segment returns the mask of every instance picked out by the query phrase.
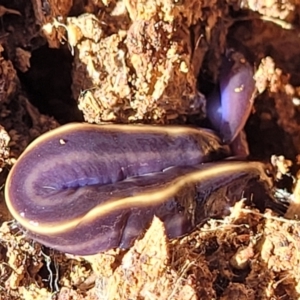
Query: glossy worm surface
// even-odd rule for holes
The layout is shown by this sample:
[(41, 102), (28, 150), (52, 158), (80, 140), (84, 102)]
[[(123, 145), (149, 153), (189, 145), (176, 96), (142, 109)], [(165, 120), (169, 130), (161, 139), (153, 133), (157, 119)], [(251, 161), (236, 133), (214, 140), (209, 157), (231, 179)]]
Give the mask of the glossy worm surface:
[[(218, 137), (212, 131), (187, 127), (112, 125), (69, 124), (38, 137), (23, 153), (9, 174), (5, 188), (5, 196), (8, 207), (13, 216), (32, 238), (55, 249), (74, 254), (87, 255), (117, 247), (126, 248), (149, 227), (154, 215), (158, 216), (165, 224), (167, 235), (171, 238), (178, 237), (187, 233), (209, 216), (222, 215), (228, 199), (239, 200), (248, 192), (256, 199), (254, 183), (268, 190), (271, 184), (264, 171), (265, 165), (257, 162), (229, 161), (207, 163), (229, 155), (229, 148), (223, 145)], [(225, 142), (232, 142), (238, 135), (245, 123), (251, 109), (254, 86), (252, 69), (243, 59), (228, 56), (223, 63), (219, 90), (208, 105), (208, 115)], [(247, 154), (241, 138), (232, 148), (237, 153)]]
[(219, 133), (225, 143), (231, 143), (243, 128), (248, 118), (252, 108), (255, 92), (255, 82), (253, 78), (253, 68), (245, 59), (241, 53), (230, 50), (229, 49), (223, 59), (220, 74), (220, 86), (208, 97), (207, 112), (209, 118), (213, 126)]
[[(6, 202), (14, 218), (33, 236), (44, 244), (63, 251), (78, 254), (91, 254), (114, 247), (127, 247), (148, 225), (154, 214), (162, 215), (169, 219), (168, 224), (173, 222), (175, 226), (169, 226), (170, 236), (180, 235), (192, 228), (185, 210), (189, 211), (189, 199), (186, 206), (176, 201), (173, 187), (168, 194), (165, 186), (175, 186), (175, 180), (181, 182), (176, 188), (176, 192), (189, 183), (185, 168), (229, 154), (227, 147), (220, 144), (219, 138), (210, 131), (186, 127), (111, 125), (70, 124), (46, 133), (34, 141), (21, 156), (9, 174), (5, 189)], [(147, 174), (162, 171), (170, 167), (185, 167), (152, 175), (141, 176)]]

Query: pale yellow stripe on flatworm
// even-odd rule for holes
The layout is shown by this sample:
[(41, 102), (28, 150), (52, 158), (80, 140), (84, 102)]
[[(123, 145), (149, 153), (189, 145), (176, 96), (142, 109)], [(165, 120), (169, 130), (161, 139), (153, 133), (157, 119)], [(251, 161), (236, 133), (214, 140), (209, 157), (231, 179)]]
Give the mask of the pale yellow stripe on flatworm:
[(262, 164), (254, 162), (255, 163), (247, 162), (237, 162), (233, 161), (231, 162), (218, 162), (214, 167), (189, 173), (184, 176), (174, 179), (168, 186), (164, 186), (164, 190), (160, 189), (156, 192), (147, 193), (147, 191), (133, 197), (129, 197), (110, 202), (106, 204), (98, 205), (82, 217), (58, 223), (39, 223), (38, 226), (34, 225), (34, 220), (31, 221), (21, 217), (14, 209), (14, 208), (10, 206), (10, 210), (17, 221), (24, 227), (33, 232), (40, 234), (45, 234), (45, 231), (49, 235), (66, 232), (77, 226), (79, 223), (83, 224), (92, 222), (95, 218), (100, 218), (113, 211), (130, 207), (140, 207), (159, 204), (173, 196), (187, 183), (199, 182), (203, 180), (217, 176), (225, 176), (233, 172), (250, 172), (254, 170), (258, 172), (259, 168), (263, 173)]

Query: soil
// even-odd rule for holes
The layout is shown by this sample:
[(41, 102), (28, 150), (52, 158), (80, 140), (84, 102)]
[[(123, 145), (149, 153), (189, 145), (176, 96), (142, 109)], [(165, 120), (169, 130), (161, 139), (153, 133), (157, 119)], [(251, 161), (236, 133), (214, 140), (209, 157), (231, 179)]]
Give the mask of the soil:
[(300, 0), (246, 1), (162, 0), (111, 0), (0, 0), (0, 184), (3, 188), (10, 168), (29, 143), (41, 134), (62, 124), (76, 121), (100, 124), (108, 123), (187, 124), (202, 126), (205, 122), (205, 98), (217, 85), (222, 55), (229, 47), (241, 51), (254, 68), (257, 92), (254, 106), (245, 128), (251, 157), (260, 160), (271, 160), (278, 168), (278, 183), (275, 192), (290, 205), (285, 216), (276, 214), (271, 208), (263, 212), (245, 206), (243, 198), (232, 207), (230, 215), (218, 220), (212, 219), (189, 235), (175, 240), (168, 240), (162, 223), (157, 218), (142, 238), (129, 250), (114, 249), (91, 257), (76, 257), (47, 248), (26, 237), (26, 232), (22, 232), (7, 210), (2, 187), (0, 206), (0, 299), (245, 299), (300, 299), (300, 225), (298, 219), (300, 198), (299, 169), (300, 137), (300, 38)]

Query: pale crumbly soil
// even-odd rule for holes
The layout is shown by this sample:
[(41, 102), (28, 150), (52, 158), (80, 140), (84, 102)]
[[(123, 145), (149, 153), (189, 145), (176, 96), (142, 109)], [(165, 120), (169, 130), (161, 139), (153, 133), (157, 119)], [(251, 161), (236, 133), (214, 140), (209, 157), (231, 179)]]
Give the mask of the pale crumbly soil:
[[(206, 94), (210, 92), (217, 80), (221, 54), (228, 46), (243, 51), (256, 70), (255, 76), (258, 93), (253, 110), (246, 127), (251, 154), (255, 158), (268, 160), (272, 154), (283, 155), (293, 163), (291, 171), (296, 178), (300, 149), (299, 111), (300, 75), (299, 3), (295, 0), (275, 1), (193, 1), (155, 0), (150, 1), (68, 0), (1, 0), (0, 5), (0, 147), (0, 184), (2, 188), (11, 166), (30, 141), (44, 132), (70, 121), (167, 124), (172, 123), (201, 125), (204, 114), (204, 102), (197, 89)], [(298, 221), (277, 216), (271, 210), (264, 213), (245, 207), (242, 200), (232, 208), (231, 215), (221, 220), (210, 220), (190, 235), (174, 241), (167, 241), (162, 223), (155, 219), (150, 229), (129, 251), (112, 250), (92, 257), (74, 257), (48, 249), (29, 239), (22, 233), (7, 211), (2, 194), (0, 204), (0, 294), (1, 299), (294, 299), (300, 299), (299, 274), (300, 225)], [(299, 214), (299, 184), (295, 182), (293, 204), (288, 210), (289, 218)], [(292, 184), (283, 183), (281, 188), (291, 188)]]

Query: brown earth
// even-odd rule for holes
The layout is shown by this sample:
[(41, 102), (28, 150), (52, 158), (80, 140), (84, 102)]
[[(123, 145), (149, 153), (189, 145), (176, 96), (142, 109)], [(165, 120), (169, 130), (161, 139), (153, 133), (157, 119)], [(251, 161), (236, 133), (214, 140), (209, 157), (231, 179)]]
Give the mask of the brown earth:
[[(282, 155), (293, 163), (292, 174), (297, 178), (300, 148), (299, 102), (300, 86), (300, 2), (296, 0), (245, 1), (165, 0), (132, 1), (88, 0), (0, 0), (0, 155), (1, 168), (0, 181), (3, 188), (8, 171), (30, 141), (48, 130), (72, 121), (129, 123), (174, 124), (202, 124), (204, 103), (196, 89), (207, 95), (217, 82), (221, 54), (231, 46), (244, 53), (256, 70), (255, 79), (259, 93), (246, 128), (252, 158), (269, 160), (272, 154)], [(299, 299), (300, 227), (299, 221), (286, 218), (298, 215), (299, 191), (300, 185), (287, 179), (280, 188), (293, 192), (294, 201), (284, 219), (270, 210), (264, 213), (245, 207), (242, 200), (232, 208), (231, 215), (221, 220), (211, 220), (191, 234), (180, 239), (167, 241), (162, 223), (156, 219), (143, 238), (128, 251), (113, 250), (91, 257), (74, 257), (48, 249), (27, 238), (10, 216), (5, 206), (4, 197), (1, 192), (0, 263), (0, 299), (236, 299)]]

